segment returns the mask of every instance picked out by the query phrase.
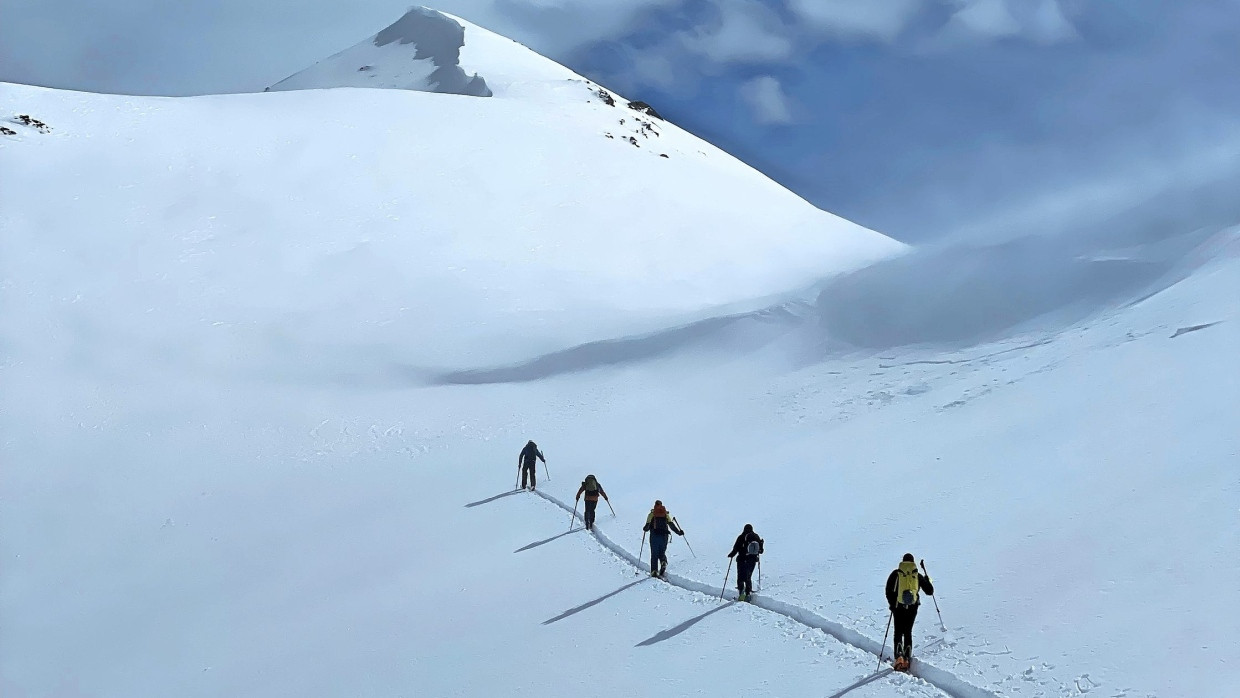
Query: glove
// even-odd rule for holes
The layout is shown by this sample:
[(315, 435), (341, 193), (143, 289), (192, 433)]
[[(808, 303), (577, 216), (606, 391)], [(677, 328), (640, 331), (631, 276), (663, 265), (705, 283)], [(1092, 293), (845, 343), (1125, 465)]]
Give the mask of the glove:
[(682, 528), (677, 534), (683, 537), (685, 534), (685, 533)]
[(895, 605), (889, 605), (889, 611), (892, 613), (894, 613)]

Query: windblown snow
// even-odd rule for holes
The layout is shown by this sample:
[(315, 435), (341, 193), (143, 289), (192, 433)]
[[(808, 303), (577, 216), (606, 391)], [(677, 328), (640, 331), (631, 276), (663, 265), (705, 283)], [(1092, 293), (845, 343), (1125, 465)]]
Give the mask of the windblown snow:
[[(290, 79), (297, 91), (171, 99), (84, 94), (0, 83), (0, 499), (0, 696), (288, 696), (594, 695), (913, 696), (1226, 695), (1240, 618), (1220, 588), (1240, 540), (1236, 467), (1240, 426), (1240, 239), (1236, 228), (1170, 230), (1156, 243), (1088, 250), (1047, 240), (967, 250), (914, 250), (811, 206), (736, 159), (519, 45), (449, 16), (417, 9), (373, 39)], [(905, 551), (925, 559), (938, 593), (919, 610), (912, 675), (875, 674), (887, 616), (881, 585)], [(746, 522), (767, 540), (756, 604), (737, 603), (725, 555)], [(648, 577), (641, 526), (654, 499), (664, 501), (688, 534), (672, 541), (668, 582)], [(593, 535), (565, 511), (586, 474), (595, 474), (611, 496)], [(531, 438), (547, 453), (536, 494), (514, 490), (517, 451)], [(490, 99), (424, 91), (433, 71), (484, 78)], [(359, 89), (350, 70), (390, 89)]]

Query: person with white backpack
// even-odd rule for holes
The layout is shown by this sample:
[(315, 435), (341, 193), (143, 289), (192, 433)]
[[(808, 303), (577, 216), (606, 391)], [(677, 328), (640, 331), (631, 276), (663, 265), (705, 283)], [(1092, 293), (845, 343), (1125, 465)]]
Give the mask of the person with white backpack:
[(753, 594), (752, 576), (760, 556), (764, 551), (764, 540), (754, 530), (752, 524), (746, 524), (742, 533), (737, 538), (731, 551), (728, 555), (729, 559), (735, 557), (737, 562), (737, 575), (738, 597), (739, 601), (747, 601)]

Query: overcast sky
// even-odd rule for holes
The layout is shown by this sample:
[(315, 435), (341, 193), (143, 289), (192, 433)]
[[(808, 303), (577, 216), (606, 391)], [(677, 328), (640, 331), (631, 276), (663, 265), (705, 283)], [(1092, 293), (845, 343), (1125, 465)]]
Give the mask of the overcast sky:
[[(1240, 0), (442, 0), (432, 5), (509, 36), (628, 96), (652, 102), (664, 115), (735, 153), (816, 204), (908, 241), (929, 240), (1062, 206), (1097, 207), (1093, 194), (1140, 197), (1151, 180), (1183, 178), (1238, 151), (1240, 129)], [(110, 0), (0, 0), (0, 80), (97, 91), (174, 95), (257, 90), (381, 30), (405, 12), (407, 0)]]

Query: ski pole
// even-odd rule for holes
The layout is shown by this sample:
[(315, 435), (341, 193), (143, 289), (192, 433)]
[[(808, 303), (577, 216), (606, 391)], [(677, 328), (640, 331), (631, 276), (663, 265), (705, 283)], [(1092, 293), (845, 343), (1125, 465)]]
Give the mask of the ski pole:
[(760, 591), (762, 587), (761, 582), (761, 567), (760, 556), (757, 562), (758, 572), (758, 590)]
[(607, 503), (612, 514), (613, 514), (613, 518), (616, 518), (616, 515), (614, 509), (610, 503), (609, 499), (604, 498)]
[(575, 520), (575, 513), (577, 506), (578, 500), (575, 500), (573, 510), (570, 519), (569, 531), (571, 531), (573, 524)]
[[(940, 620), (941, 630), (945, 632), (948, 631), (941, 616), (937, 602), (937, 600), (933, 594), (930, 594), (936, 608), (936, 612)], [(928, 580), (930, 576), (924, 564), (924, 558), (920, 562), (922, 569)]]
[(520, 486), (520, 482), (522, 467), (519, 462), (516, 478), (514, 485), (514, 489), (518, 489)]
[(887, 627), (884, 634), (884, 638), (878, 662), (878, 668), (881, 668), (885, 653), (885, 644), (891, 624), (893, 615), (893, 611), (889, 611), (889, 617)]
[(687, 546), (690, 550), (694, 558), (696, 558), (696, 555), (683, 532), (683, 530), (676, 519), (673, 516), (672, 520), (676, 525), (676, 527), (681, 529), (681, 536), (685, 541)]
[(545, 460), (543, 460), (544, 470), (546, 477), (547, 481), (550, 481), (549, 468), (548, 470), (547, 464)]
[(722, 588), (721, 589), (720, 600), (723, 600), (726, 589), (727, 581), (730, 574), (730, 570), (732, 563), (732, 559), (733, 558), (729, 557), (729, 561)]
[[(643, 529), (641, 545), (639, 548), (639, 553), (637, 557), (640, 565), (642, 553), (644, 550), (644, 542), (646, 537), (646, 533)], [(639, 574), (640, 572), (640, 566), (639, 568)]]

